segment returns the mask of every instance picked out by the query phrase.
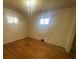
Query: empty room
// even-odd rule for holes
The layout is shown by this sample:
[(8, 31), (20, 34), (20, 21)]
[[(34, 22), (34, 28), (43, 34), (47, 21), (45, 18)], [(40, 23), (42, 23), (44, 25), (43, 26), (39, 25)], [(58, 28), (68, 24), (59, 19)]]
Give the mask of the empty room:
[(76, 0), (3, 0), (3, 59), (76, 59)]

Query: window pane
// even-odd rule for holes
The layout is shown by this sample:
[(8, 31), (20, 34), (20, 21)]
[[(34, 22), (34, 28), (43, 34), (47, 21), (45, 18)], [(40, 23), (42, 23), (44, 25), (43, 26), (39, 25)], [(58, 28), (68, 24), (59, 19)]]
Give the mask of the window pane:
[(16, 17), (14, 17), (13, 23), (17, 24), (18, 22), (18, 18)]
[(40, 22), (40, 24), (44, 24), (44, 19), (41, 19)]
[(9, 19), (7, 19), (9, 24), (10, 22), (12, 25), (13, 21), (13, 17), (8, 16), (7, 18)]
[(45, 18), (44, 23), (45, 24), (49, 24), (49, 18)]

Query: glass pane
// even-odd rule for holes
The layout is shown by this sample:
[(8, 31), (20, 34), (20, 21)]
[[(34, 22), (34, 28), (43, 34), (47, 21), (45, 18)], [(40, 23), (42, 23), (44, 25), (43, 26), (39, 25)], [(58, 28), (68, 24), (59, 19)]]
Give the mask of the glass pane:
[(49, 18), (45, 18), (44, 23), (45, 24), (49, 24)]
[(44, 24), (44, 19), (41, 19), (40, 22), (40, 24)]
[(13, 21), (13, 17), (9, 16), (7, 17), (8, 19), (7, 18), (9, 24), (10, 22), (12, 25)]
[(14, 17), (13, 23), (17, 24), (18, 22), (18, 18), (16, 17)]

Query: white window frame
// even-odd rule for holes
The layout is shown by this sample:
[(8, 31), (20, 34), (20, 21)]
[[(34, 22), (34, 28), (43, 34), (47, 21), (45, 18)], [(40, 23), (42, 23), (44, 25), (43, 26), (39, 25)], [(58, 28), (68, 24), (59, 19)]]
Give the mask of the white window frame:
[(18, 18), (13, 16), (7, 16), (8, 23), (11, 24), (17, 24), (18, 22)]
[(40, 20), (40, 24), (49, 24), (49, 20), (51, 19), (48, 18), (41, 18)]

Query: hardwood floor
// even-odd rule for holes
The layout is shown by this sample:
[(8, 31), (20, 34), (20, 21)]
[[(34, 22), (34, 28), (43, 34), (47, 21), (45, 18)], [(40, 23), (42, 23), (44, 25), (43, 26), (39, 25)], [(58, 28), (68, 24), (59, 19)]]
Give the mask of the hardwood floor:
[(6, 59), (70, 59), (66, 57), (68, 56), (67, 55), (64, 49), (65, 48), (58, 47), (54, 45), (49, 44), (45, 42), (42, 42), (38, 40), (31, 38), (26, 38), (24, 39), (10, 43), (3, 46), (4, 47), (3, 50), (4, 48), (3, 53), (3, 58)]

